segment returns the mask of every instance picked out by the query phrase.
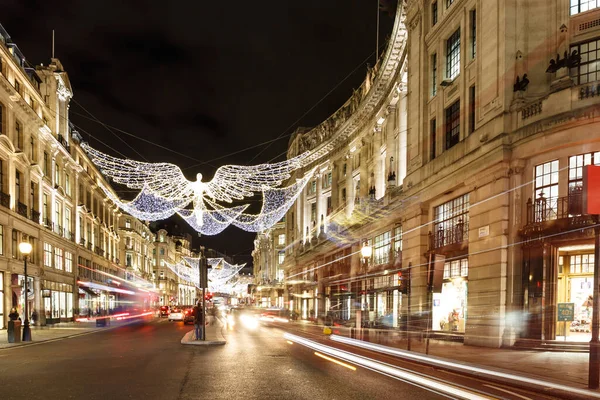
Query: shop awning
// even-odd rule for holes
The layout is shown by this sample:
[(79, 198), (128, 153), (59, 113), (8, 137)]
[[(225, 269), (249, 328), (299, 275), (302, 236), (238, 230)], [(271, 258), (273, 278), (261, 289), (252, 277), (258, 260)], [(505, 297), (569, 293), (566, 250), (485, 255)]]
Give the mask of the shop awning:
[(99, 295), (90, 289), (85, 287), (79, 287), (79, 292), (80, 294), (84, 294), (86, 293), (93, 297), (97, 297)]

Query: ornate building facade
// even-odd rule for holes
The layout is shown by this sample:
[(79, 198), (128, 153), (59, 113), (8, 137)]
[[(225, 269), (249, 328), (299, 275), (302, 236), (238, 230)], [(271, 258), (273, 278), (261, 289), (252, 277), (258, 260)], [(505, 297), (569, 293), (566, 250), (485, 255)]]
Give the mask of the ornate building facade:
[[(559, 336), (589, 336), (594, 264), (594, 217), (583, 214), (581, 192), (583, 166), (600, 163), (600, 141), (595, 133), (600, 75), (597, 70), (600, 29), (594, 22), (600, 18), (600, 9), (586, 1), (558, 1), (551, 5), (524, 1), (508, 2), (470, 0), (414, 1), (399, 6), (394, 30), (386, 52), (354, 96), (318, 128), (298, 131), (290, 141), (288, 157), (308, 149), (322, 154), (317, 175), (288, 214), (286, 226), (286, 305), (307, 319), (327, 315), (364, 326), (384, 326), (451, 334), (463, 337), (465, 344), (497, 347), (514, 344), (520, 338), (554, 340)], [(574, 303), (577, 322), (565, 328), (556, 322), (557, 303)], [(373, 252), (366, 261), (359, 250), (367, 243)]]
[[(0, 25), (0, 301), (0, 328), (5, 327), (10, 309), (15, 306), (21, 315), (27, 300), (30, 312), (36, 310), (39, 317), (37, 323), (45, 324), (72, 320), (79, 315), (89, 315), (109, 312), (125, 299), (127, 291), (118, 287), (127, 280), (125, 266), (120, 259), (120, 211), (105, 196), (99, 185), (110, 187), (79, 146), (81, 138), (69, 121), (69, 102), (73, 94), (68, 76), (58, 59), (52, 59), (48, 66), (30, 67), (24, 56), (5, 30)], [(34, 246), (28, 261), (28, 293), (25, 295), (23, 256), (17, 249), (20, 241), (29, 241)], [(146, 268), (137, 254), (131, 260), (140, 260), (139, 268)]]

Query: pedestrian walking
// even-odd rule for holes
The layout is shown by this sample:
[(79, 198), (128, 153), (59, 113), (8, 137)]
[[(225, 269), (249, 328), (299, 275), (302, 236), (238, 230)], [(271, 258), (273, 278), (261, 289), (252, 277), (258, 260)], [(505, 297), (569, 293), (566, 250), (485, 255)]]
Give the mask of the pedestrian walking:
[(34, 309), (31, 315), (32, 324), (36, 324), (38, 320), (38, 314), (36, 310)]
[(201, 340), (203, 336), (202, 333), (204, 328), (203, 321), (203, 312), (202, 307), (200, 304), (196, 304), (193, 310), (194, 319), (195, 335), (196, 340)]

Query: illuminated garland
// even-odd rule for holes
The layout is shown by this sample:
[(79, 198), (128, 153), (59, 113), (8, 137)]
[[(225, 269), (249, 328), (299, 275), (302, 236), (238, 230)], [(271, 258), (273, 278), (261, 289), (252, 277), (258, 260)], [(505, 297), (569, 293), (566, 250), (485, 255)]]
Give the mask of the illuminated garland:
[[(196, 182), (188, 181), (178, 166), (168, 163), (148, 163), (116, 158), (101, 152), (83, 142), (82, 147), (104, 175), (116, 182), (141, 191), (133, 201), (125, 202), (115, 196), (109, 188), (99, 185), (110, 200), (127, 213), (141, 220), (161, 220), (177, 213), (197, 231), (205, 235), (216, 235), (231, 225), (252, 232), (257, 232), (268, 228), (280, 221), (310, 180), (315, 169), (311, 170), (295, 183), (283, 188), (278, 187), (290, 177), (290, 173), (312, 162), (311, 152), (306, 152), (292, 159), (277, 163), (252, 166), (226, 165), (218, 168), (210, 182), (202, 182), (202, 175), (198, 173)], [(248, 204), (230, 207), (221, 206), (218, 202), (231, 204), (234, 200), (242, 200), (262, 193), (262, 208), (260, 213), (255, 215), (243, 212), (248, 208)], [(192, 203), (192, 209), (185, 208)]]
[[(239, 272), (246, 264), (230, 264), (222, 258), (207, 258), (207, 265), (210, 267), (207, 272), (208, 276), (208, 288), (210, 292), (227, 293), (232, 293), (236, 284), (234, 279), (239, 276)], [(180, 278), (200, 288), (199, 281), (199, 258), (184, 257), (181, 262), (174, 264), (165, 261), (165, 264), (168, 268)]]

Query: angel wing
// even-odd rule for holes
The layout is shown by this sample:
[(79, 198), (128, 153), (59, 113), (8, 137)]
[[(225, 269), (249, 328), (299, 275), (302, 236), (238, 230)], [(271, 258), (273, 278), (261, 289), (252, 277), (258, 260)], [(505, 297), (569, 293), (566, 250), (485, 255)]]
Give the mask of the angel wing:
[(113, 157), (92, 148), (87, 143), (83, 143), (81, 146), (87, 153), (91, 159), (98, 167), (103, 174), (113, 179), (115, 183), (123, 184), (132, 189), (145, 189), (153, 194), (168, 200), (182, 200), (190, 197), (193, 193), (193, 188), (178, 166), (168, 163), (149, 163)]
[(290, 173), (306, 164), (306, 158), (311, 154), (308, 151), (294, 158), (281, 162), (272, 164), (263, 164), (252, 166), (229, 165), (223, 166), (217, 169), (212, 180), (206, 184), (206, 194), (216, 200), (231, 203), (234, 199), (239, 200), (253, 195), (258, 192), (263, 192), (278, 186), (290, 177)]

